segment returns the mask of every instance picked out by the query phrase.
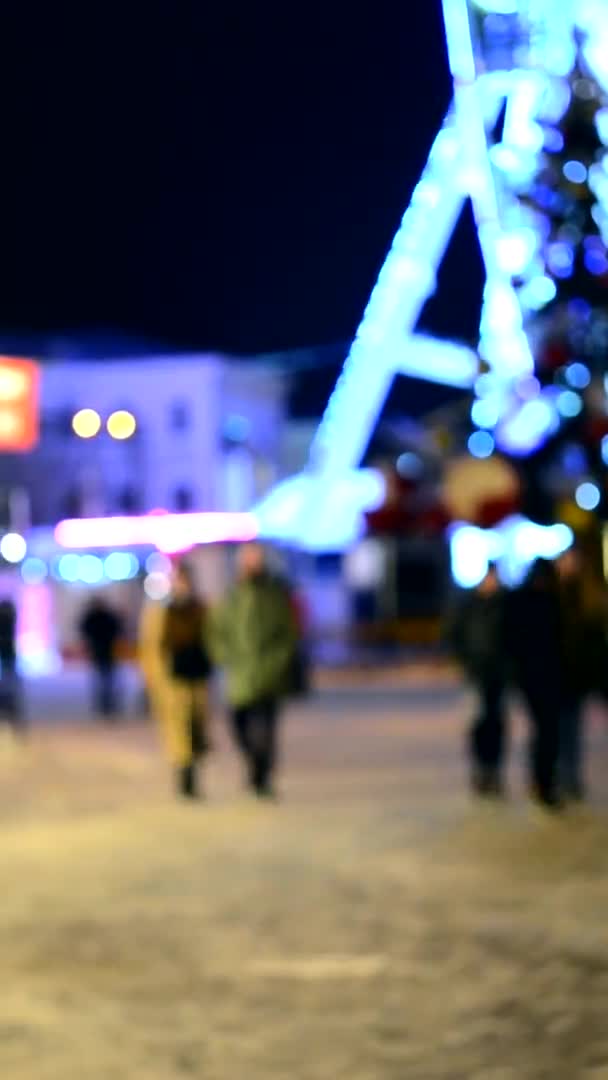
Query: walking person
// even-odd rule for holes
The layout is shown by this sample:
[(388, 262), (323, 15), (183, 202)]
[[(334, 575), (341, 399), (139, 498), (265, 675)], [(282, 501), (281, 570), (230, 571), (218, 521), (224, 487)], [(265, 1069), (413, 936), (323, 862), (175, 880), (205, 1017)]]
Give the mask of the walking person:
[(206, 606), (197, 593), (192, 575), (187, 566), (180, 564), (174, 568), (170, 596), (165, 604), (146, 605), (142, 613), (139, 636), (139, 657), (152, 710), (159, 724), (168, 758), (173, 768), (177, 793), (184, 798), (192, 799), (202, 795), (197, 767), (210, 748), (209, 733), (209, 694), (208, 689), (211, 667), (206, 641), (208, 631)]
[(116, 681), (117, 675), (117, 646), (123, 631), (123, 623), (121, 617), (100, 597), (95, 597), (85, 612), (80, 624), (80, 630), (93, 670), (93, 711), (107, 718), (115, 716), (119, 710)]
[(515, 681), (526, 706), (531, 724), (530, 759), (531, 793), (536, 802), (548, 809), (559, 809), (561, 805), (558, 784), (559, 726), (561, 684), (560, 679), (561, 645), (560, 610), (555, 566), (547, 560), (537, 559), (524, 584), (508, 596), (506, 641), (509, 658), (512, 663)]
[(478, 697), (478, 711), (469, 733), (469, 753), (472, 767), (471, 783), (474, 793), (483, 796), (500, 796), (504, 790), (503, 776), (506, 734), (506, 721), (507, 663), (505, 653), (505, 596), (495, 568), (491, 565), (481, 583), (467, 595), (452, 621), (449, 632), (449, 641), (456, 657), (462, 666)]
[(219, 666), (224, 667), (227, 678), (227, 692), (234, 738), (245, 762), (248, 786), (259, 798), (274, 795), (274, 777), (277, 761), (277, 739), (282, 699), (289, 693), (298, 634), (290, 592), (285, 583), (271, 573), (267, 567), (263, 548), (257, 542), (243, 546), (239, 551), (237, 580), (215, 614), (213, 638), (214, 652)]
[(17, 666), (17, 610), (12, 600), (5, 598), (0, 601), (0, 714), (4, 714), (8, 722), (15, 732), (23, 731), (23, 713), (20, 682)]
[(585, 795), (584, 756), (584, 714), (589, 695), (602, 686), (608, 666), (603, 586), (595, 581), (585, 566), (580, 551), (572, 547), (560, 557), (557, 564), (561, 638), (559, 735), (559, 780), (561, 792), (567, 800), (582, 801)]

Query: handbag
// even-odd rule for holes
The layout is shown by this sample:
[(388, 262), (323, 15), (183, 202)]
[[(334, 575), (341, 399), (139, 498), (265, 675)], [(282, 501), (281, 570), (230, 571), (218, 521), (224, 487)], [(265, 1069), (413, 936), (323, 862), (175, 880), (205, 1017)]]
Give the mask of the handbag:
[(310, 661), (306, 650), (301, 646), (295, 650), (290, 666), (289, 674), (288, 691), (289, 696), (295, 699), (303, 699), (310, 695), (311, 683)]
[(205, 680), (211, 675), (212, 667), (208, 655), (202, 645), (195, 643), (178, 647), (172, 652), (171, 661), (172, 674), (174, 678), (184, 681), (193, 682)]

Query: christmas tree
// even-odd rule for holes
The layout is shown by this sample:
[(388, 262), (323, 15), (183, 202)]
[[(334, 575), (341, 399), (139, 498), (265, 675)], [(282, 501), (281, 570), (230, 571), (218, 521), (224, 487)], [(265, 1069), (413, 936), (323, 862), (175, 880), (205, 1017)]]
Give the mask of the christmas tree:
[[(594, 480), (599, 490), (599, 511), (608, 509), (605, 462), (608, 458), (608, 423), (605, 387), (608, 361), (608, 153), (603, 141), (608, 131), (608, 102), (597, 83), (578, 65), (569, 78), (569, 103), (559, 124), (541, 123), (544, 140), (541, 164), (529, 189), (518, 194), (519, 205), (528, 212), (540, 241), (537, 254), (538, 270), (554, 286), (555, 296), (534, 318), (529, 330), (536, 362), (536, 374), (542, 385), (559, 387), (560, 430), (527, 465), (528, 489), (532, 491), (534, 503), (542, 500), (548, 513), (547, 476), (561, 474), (570, 474), (574, 483), (581, 478)], [(523, 279), (515, 284), (524, 289)]]

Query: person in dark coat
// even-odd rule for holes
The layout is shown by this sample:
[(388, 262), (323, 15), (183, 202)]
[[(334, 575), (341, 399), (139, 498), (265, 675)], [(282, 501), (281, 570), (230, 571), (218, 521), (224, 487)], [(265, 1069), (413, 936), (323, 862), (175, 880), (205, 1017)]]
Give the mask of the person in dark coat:
[(495, 568), (491, 566), (478, 587), (467, 594), (450, 625), (450, 643), (471, 684), (478, 693), (479, 707), (469, 734), (469, 751), (472, 763), (472, 788), (478, 794), (486, 796), (500, 795), (503, 791), (503, 769), (505, 753), (505, 712), (507, 684), (507, 665), (505, 657), (505, 596)]
[(17, 610), (12, 600), (5, 598), (0, 601), (0, 711), (4, 713), (14, 728), (21, 728), (23, 717), (19, 678), (17, 668), (17, 649), (16, 645), (17, 629)]
[(580, 552), (575, 548), (570, 548), (557, 563), (560, 609), (561, 655), (559, 730), (559, 776), (560, 788), (566, 799), (578, 801), (584, 798), (585, 789), (584, 772), (584, 713), (587, 700), (591, 693), (600, 689), (608, 667), (603, 587), (593, 579), (586, 569)]
[(507, 652), (512, 663), (514, 679), (528, 711), (532, 732), (530, 755), (531, 786), (533, 797), (544, 806), (556, 810), (560, 805), (557, 770), (559, 749), (559, 738), (561, 638), (560, 607), (555, 566), (547, 560), (539, 559), (533, 565), (527, 578), (522, 586), (509, 595), (507, 605), (506, 638)]
[(107, 717), (115, 715), (118, 710), (116, 683), (116, 658), (117, 645), (121, 636), (123, 627), (121, 618), (98, 596), (91, 603), (80, 622), (80, 631), (94, 672), (93, 701), (93, 708), (95, 712)]

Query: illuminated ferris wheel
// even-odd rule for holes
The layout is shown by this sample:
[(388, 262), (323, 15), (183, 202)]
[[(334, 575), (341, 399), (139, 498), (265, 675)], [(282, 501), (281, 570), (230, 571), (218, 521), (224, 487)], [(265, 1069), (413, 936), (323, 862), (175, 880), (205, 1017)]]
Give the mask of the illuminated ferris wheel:
[[(262, 533), (275, 539), (303, 542), (312, 549), (347, 546), (359, 533), (362, 515), (382, 499), (382, 478), (360, 465), (395, 375), (410, 375), (474, 391), (472, 418), (480, 451), (491, 453), (495, 446), (513, 455), (526, 456), (550, 437), (577, 407), (579, 385), (566, 389), (538, 379), (539, 338), (546, 334), (547, 312), (555, 311), (580, 249), (590, 241), (589, 229), (568, 219), (555, 234), (555, 200), (561, 197), (550, 177), (556, 161), (564, 168), (559, 180), (591, 197), (593, 247), (585, 247), (585, 259), (597, 278), (608, 272), (608, 0), (442, 0), (454, 97), (377, 281), (342, 372), (312, 444), (308, 470), (278, 486), (257, 510)], [(467, 198), (472, 202), (486, 274), (478, 351), (415, 333), (423, 306), (436, 289), (437, 272)], [(562, 160), (568, 117), (577, 99), (585, 108), (598, 143), (584, 152), (583, 159)], [(570, 322), (578, 320), (570, 305)]]

